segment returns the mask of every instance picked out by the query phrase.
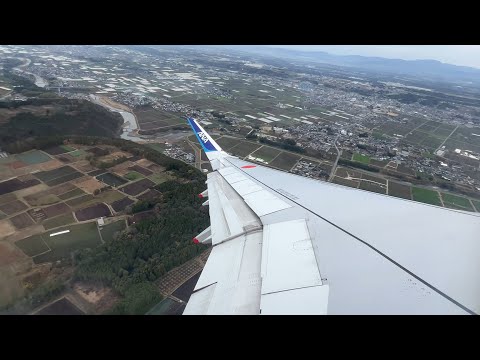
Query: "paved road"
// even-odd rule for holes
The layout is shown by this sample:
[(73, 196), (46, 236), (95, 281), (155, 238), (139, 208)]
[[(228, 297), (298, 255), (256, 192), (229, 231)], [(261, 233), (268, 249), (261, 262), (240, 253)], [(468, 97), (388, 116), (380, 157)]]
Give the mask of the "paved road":
[(448, 136), (440, 145), (435, 151), (434, 153), (436, 153), (444, 144), (453, 134), (458, 128), (459, 126), (458, 124), (455, 128)]
[(342, 151), (337, 147), (337, 143), (338, 135), (334, 142), (334, 145), (337, 151), (337, 157), (333, 165), (330, 175), (328, 182), (332, 181), (333, 178), (335, 173), (338, 162), (339, 159), (342, 153)]

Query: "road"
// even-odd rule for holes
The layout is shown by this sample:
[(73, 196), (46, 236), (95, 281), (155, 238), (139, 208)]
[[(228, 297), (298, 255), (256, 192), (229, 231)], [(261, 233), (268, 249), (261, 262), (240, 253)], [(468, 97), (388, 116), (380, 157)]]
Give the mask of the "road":
[(453, 134), (458, 128), (459, 126), (458, 124), (455, 128), (442, 143), (435, 151), (434, 153), (436, 153), (445, 143)]
[(191, 146), (194, 151), (195, 157), (195, 167), (198, 169), (202, 170), (202, 169), (201, 165), (205, 163), (209, 164), (209, 161), (206, 161), (202, 160), (202, 155), (201, 151), (196, 145), (196, 144), (189, 140), (188, 137), (186, 137), (187, 143)]
[(330, 176), (328, 181), (331, 182), (334, 176), (339, 159), (342, 153), (342, 151), (337, 147), (337, 143), (338, 135), (334, 142), (334, 145), (337, 151), (337, 157), (334, 163), (331, 171)]

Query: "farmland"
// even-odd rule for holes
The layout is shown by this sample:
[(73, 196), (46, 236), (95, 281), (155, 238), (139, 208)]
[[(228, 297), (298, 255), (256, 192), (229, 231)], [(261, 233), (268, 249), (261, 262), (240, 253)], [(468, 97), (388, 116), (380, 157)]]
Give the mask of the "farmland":
[(368, 165), (370, 162), (370, 158), (368, 156), (356, 153), (354, 153), (352, 159), (354, 161), (355, 161), (366, 164)]
[[(7, 245), (16, 252), (15, 258), (22, 259), (22, 271), (33, 271), (36, 285), (46, 281), (37, 274), (45, 271), (43, 265), (53, 263), (68, 267), (73, 255), (83, 249), (94, 249), (103, 242), (113, 240), (114, 234), (119, 233), (126, 228), (125, 209), (139, 201), (161, 201), (161, 193), (153, 188), (158, 184), (176, 178), (173, 173), (165, 170), (166, 166), (155, 163), (140, 156), (133, 156), (112, 146), (89, 146), (77, 144), (69, 144), (13, 155), (0, 160), (0, 170), (4, 167), (8, 172), (9, 179), (0, 183), (0, 251)], [(109, 169), (98, 169), (94, 164), (100, 164), (102, 159), (115, 158), (117, 153), (130, 159)], [(88, 161), (81, 156), (68, 158), (68, 165), (58, 160), (69, 155), (75, 151), (92, 154)], [(96, 220), (104, 216), (106, 225), (99, 227)], [(0, 298), (0, 304), (11, 301), (11, 297)], [(121, 185), (119, 190), (110, 187)], [(12, 168), (11, 163), (19, 165)], [(7, 255), (1, 253), (0, 259)], [(17, 275), (11, 274), (13, 280)]]
[(390, 181), (388, 187), (388, 195), (406, 199), (411, 200), (412, 197), (411, 192), (411, 187), (406, 185), (401, 184), (393, 181)]
[(157, 109), (149, 108), (142, 108), (134, 111), (141, 129), (144, 130), (154, 130), (176, 125), (184, 125), (185, 123), (182, 117), (172, 113)]
[(468, 199), (466, 198), (451, 194), (445, 193), (441, 193), (442, 198), (443, 202), (446, 207), (450, 207), (456, 209), (468, 211), (474, 211), (472, 205)]
[(412, 194), (413, 200), (439, 206), (443, 206), (442, 205), (438, 192), (432, 190), (421, 188), (416, 187), (412, 187)]

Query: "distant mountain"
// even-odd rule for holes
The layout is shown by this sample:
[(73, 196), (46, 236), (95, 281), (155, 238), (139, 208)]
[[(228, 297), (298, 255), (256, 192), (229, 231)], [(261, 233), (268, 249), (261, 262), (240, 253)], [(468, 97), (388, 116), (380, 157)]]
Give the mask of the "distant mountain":
[(322, 63), (340, 66), (345, 66), (378, 72), (410, 75), (417, 76), (433, 77), (445, 80), (480, 83), (480, 69), (449, 64), (434, 60), (410, 60), (392, 59), (377, 57), (371, 57), (355, 55), (336, 55), (321, 51), (308, 51), (260, 46), (224, 46), (223, 48), (286, 59), (299, 60)]

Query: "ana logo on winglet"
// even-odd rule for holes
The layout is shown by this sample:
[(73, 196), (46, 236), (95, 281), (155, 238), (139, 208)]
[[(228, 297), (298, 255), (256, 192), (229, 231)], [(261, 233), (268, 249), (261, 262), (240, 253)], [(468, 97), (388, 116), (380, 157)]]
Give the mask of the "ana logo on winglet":
[(209, 141), (207, 136), (202, 132), (199, 132), (198, 135), (204, 143), (207, 143)]

